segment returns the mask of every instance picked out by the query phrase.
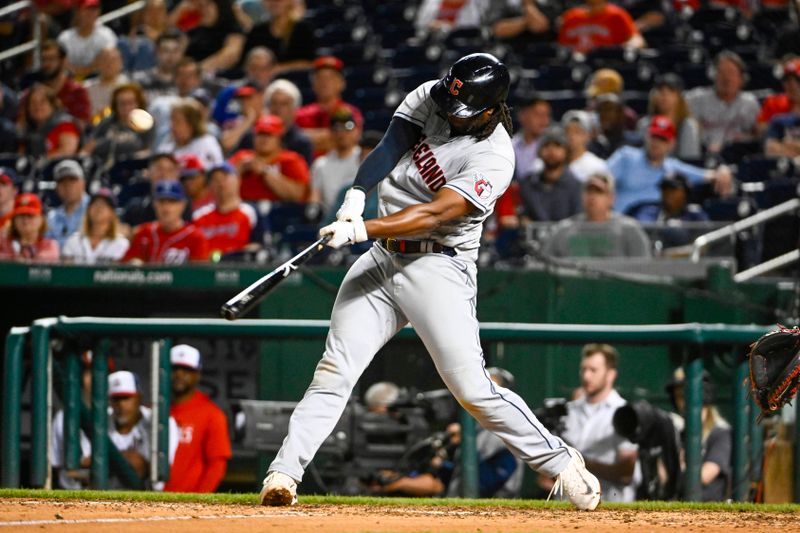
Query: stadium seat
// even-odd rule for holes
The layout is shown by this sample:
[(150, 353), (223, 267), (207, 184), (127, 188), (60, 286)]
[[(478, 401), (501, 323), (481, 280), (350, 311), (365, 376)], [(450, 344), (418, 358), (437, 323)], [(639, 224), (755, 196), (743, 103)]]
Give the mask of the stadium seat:
[(746, 182), (765, 181), (772, 179), (787, 178), (794, 176), (794, 166), (789, 158), (783, 157), (773, 157), (751, 156), (743, 159), (737, 166), (736, 178), (740, 181)]
[(756, 213), (756, 206), (753, 200), (748, 198), (728, 197), (730, 198), (710, 198), (703, 203), (703, 208), (709, 216), (712, 221), (736, 221)]
[(150, 181), (144, 180), (136, 180), (124, 184), (114, 185), (112, 188), (116, 195), (119, 207), (122, 208), (126, 207), (134, 198), (143, 198), (149, 195), (151, 191), (151, 185)]
[(144, 169), (148, 166), (149, 158), (141, 158), (139, 159), (131, 159), (115, 162), (109, 171), (107, 176), (110, 185), (118, 185), (123, 186), (129, 183)]
[(794, 178), (782, 177), (769, 180), (765, 184), (764, 190), (756, 195), (756, 201), (761, 209), (766, 209), (777, 205), (789, 200), (800, 196), (800, 192), (798, 188), (800, 185), (800, 179)]

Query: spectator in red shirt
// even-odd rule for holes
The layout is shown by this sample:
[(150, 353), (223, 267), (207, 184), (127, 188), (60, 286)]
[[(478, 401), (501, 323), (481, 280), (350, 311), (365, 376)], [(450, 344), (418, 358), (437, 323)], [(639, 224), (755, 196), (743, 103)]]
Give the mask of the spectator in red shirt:
[(800, 113), (800, 58), (794, 57), (785, 61), (782, 66), (782, 80), (785, 92), (780, 94), (767, 96), (764, 101), (758, 117), (758, 121), (759, 129), (763, 131), (771, 119), (778, 114), (791, 113)]
[(170, 356), (172, 367), (172, 403), (170, 413), (179, 426), (180, 438), (169, 480), (163, 489), (168, 492), (182, 492), (205, 493), (215, 491), (225, 474), (227, 462), (232, 456), (227, 419), (222, 410), (205, 394), (196, 389), (201, 377), (201, 353), (194, 347), (183, 344), (172, 347)]
[(19, 191), (19, 180), (15, 171), (8, 167), (0, 167), (0, 233), (4, 230), (5, 225), (11, 220), (13, 214), (15, 198)]
[(284, 130), (283, 122), (276, 115), (262, 115), (257, 121), (254, 127), (254, 150), (240, 150), (231, 157), (230, 161), (237, 169), (242, 179), (241, 196), (245, 201), (274, 200), (290, 202), (302, 202), (307, 200), (309, 181), (309, 169), (304, 159), (298, 154), (282, 147), (281, 141)]
[(213, 203), (213, 198), (208, 186), (208, 181), (205, 167), (200, 159), (196, 155), (190, 154), (182, 155), (177, 157), (180, 167), (180, 181), (188, 197), (191, 211), (193, 212), (206, 206)]
[(44, 237), (47, 227), (40, 199), (34, 193), (24, 193), (17, 196), (15, 200), (10, 224), (0, 234), (0, 260), (10, 260), (53, 263), (58, 261), (60, 256), (58, 242)]
[(204, 235), (194, 225), (185, 223), (182, 216), (188, 201), (182, 186), (176, 181), (161, 181), (156, 184), (154, 196), (155, 202), (156, 221), (143, 224), (138, 228), (123, 261), (136, 264), (151, 263), (181, 264), (191, 261), (206, 261), (208, 257), (208, 244)]
[(257, 223), (257, 215), (255, 209), (251, 206), (242, 202), (240, 194), (240, 179), (234, 167), (227, 162), (209, 170), (210, 187), (213, 194), (214, 203), (208, 205), (194, 213), (194, 223), (204, 234), (208, 241), (212, 257), (216, 254), (223, 254), (243, 250), (251, 241), (251, 234)]
[(68, 75), (66, 68), (66, 51), (54, 40), (46, 40), (41, 47), (41, 68), (39, 72), (39, 80), (56, 94), (63, 107), (67, 112), (80, 121), (82, 125), (88, 123), (91, 118), (91, 105), (88, 93), (81, 83), (77, 82)]
[(607, 46), (628, 46), (636, 48), (641, 48), (645, 46), (645, 42), (638, 30), (630, 14), (624, 9), (613, 4), (609, 4), (606, 0), (586, 0), (585, 5), (569, 9), (564, 13), (558, 35), (558, 43), (571, 48), (577, 52), (586, 53), (598, 47)]
[(346, 87), (346, 83), (342, 70), (344, 65), (341, 60), (333, 56), (324, 56), (316, 59), (313, 64), (314, 69), (311, 75), (311, 85), (318, 101), (303, 106), (297, 110), (296, 119), (297, 125), (302, 128), (311, 139), (315, 150), (315, 155), (321, 155), (333, 148), (331, 133), (329, 128), (331, 114), (340, 107), (347, 107), (359, 122), (363, 122), (362, 114), (356, 107), (342, 100), (342, 94)]
[(74, 156), (78, 152), (80, 144), (80, 130), (73, 117), (61, 110), (59, 102), (55, 94), (47, 86), (37, 83), (28, 91), (23, 110), (23, 149), (25, 154), (36, 157), (55, 158)]

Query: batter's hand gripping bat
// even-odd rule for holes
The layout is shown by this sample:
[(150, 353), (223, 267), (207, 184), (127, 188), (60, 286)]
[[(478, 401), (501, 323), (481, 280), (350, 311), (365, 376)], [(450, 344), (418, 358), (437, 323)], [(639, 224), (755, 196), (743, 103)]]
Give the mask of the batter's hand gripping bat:
[(331, 234), (320, 238), (302, 251), (281, 265), (252, 284), (222, 305), (220, 312), (223, 317), (228, 320), (235, 320), (243, 316), (251, 310), (279, 284), (294, 271), (320, 251), (331, 237)]

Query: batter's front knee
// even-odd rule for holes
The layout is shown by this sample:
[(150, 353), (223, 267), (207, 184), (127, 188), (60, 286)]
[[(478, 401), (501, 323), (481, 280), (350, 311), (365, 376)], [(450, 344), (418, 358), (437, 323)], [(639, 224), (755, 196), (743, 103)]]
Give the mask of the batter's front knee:
[(309, 387), (309, 391), (323, 391), (347, 398), (350, 394), (359, 376), (351, 376), (332, 358), (328, 357), (326, 353), (317, 365), (312, 381)]

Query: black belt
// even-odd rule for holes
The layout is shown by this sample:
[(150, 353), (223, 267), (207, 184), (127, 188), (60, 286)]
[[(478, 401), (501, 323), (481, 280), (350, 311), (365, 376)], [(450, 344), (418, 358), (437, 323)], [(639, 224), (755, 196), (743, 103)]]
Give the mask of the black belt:
[(407, 240), (392, 238), (378, 239), (379, 244), (389, 252), (414, 254), (415, 253), (440, 253), (452, 257), (457, 254), (456, 250), (452, 247), (446, 246), (434, 241), (421, 241)]

